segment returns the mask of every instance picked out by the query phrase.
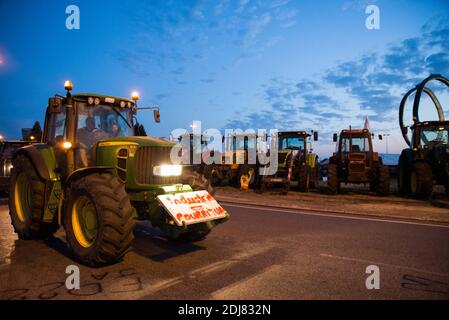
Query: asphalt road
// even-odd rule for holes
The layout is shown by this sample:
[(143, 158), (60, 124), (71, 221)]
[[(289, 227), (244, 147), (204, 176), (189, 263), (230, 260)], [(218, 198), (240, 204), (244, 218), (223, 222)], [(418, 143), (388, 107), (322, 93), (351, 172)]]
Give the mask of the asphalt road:
[[(74, 263), (70, 258), (65, 246), (63, 231), (58, 231), (55, 237), (46, 241), (28, 241), (18, 240), (10, 225), (7, 205), (0, 206), (0, 299), (410, 299), (449, 299), (449, 226), (442, 226), (400, 221), (309, 213), (291, 210), (223, 204), (231, 214), (231, 219), (214, 230), (206, 240), (195, 244), (176, 244), (162, 239), (159, 232), (147, 223), (137, 222), (133, 249), (122, 262), (112, 266), (96, 269), (81, 266), (81, 289), (69, 293), (65, 287), (66, 267)], [(370, 265), (377, 265), (380, 271), (380, 290), (368, 290), (365, 285), (366, 269)]]

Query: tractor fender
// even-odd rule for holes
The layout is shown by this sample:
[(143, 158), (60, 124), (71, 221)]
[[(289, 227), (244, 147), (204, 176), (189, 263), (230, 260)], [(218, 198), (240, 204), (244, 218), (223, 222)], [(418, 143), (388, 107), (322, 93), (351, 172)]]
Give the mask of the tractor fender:
[(110, 172), (115, 168), (109, 167), (86, 167), (88, 168), (84, 168), (78, 169), (71, 173), (69, 177), (67, 179), (64, 188), (60, 203), (60, 206), (58, 210), (58, 223), (61, 225), (65, 218), (65, 213), (66, 211), (64, 197), (65, 199), (65, 194), (68, 188), (72, 182), (84, 176), (95, 173), (103, 173)]
[(19, 149), (14, 153), (13, 158), (14, 159), (19, 155), (24, 155), (30, 159), (38, 174), (42, 179), (47, 180), (51, 180), (51, 174), (43, 155), (35, 145), (29, 145)]
[(68, 187), (74, 181), (82, 177), (95, 173), (104, 173), (111, 172), (115, 169), (112, 167), (104, 166), (101, 166), (97, 167), (90, 167), (78, 169), (71, 173), (68, 177), (66, 181), (66, 186)]

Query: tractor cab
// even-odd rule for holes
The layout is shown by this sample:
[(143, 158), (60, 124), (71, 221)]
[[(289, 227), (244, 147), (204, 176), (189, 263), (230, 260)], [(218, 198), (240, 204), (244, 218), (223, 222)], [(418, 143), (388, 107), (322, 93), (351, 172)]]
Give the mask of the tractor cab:
[[(298, 187), (299, 191), (305, 192), (312, 188), (317, 188), (319, 177), (318, 156), (312, 152), (311, 144), (307, 141), (312, 135), (305, 131), (278, 131), (278, 146), (277, 169), (276, 174), (268, 176), (264, 173), (261, 183), (261, 190), (270, 190), (280, 189), (282, 193), (287, 193), (290, 188), (291, 182)], [(312, 130), (314, 142), (318, 140), (318, 132)]]
[(95, 149), (100, 141), (123, 137), (134, 136), (133, 115), (134, 102), (127, 99), (107, 96), (79, 94), (71, 96), (72, 102), (71, 113), (67, 107), (62, 107), (61, 112), (54, 112), (54, 106), (50, 105), (47, 110), (46, 121), (44, 132), (44, 142), (48, 142), (66, 149), (74, 148), (74, 163), (75, 169), (86, 167), (94, 165), (94, 161)]
[(278, 134), (278, 167), (283, 168), (287, 166), (287, 160), (289, 157), (289, 155), (298, 155), (298, 158), (303, 158), (307, 157), (308, 139), (311, 135), (305, 131), (279, 131)]
[(334, 154), (334, 161), (340, 162), (341, 173), (348, 181), (355, 182), (367, 182), (369, 179), (369, 174), (375, 162), (379, 162), (379, 157), (377, 152), (373, 152), (372, 140), (372, 136), (368, 129), (356, 130), (349, 129), (351, 130), (342, 130), (338, 139), (336, 134), (334, 134), (334, 141), (338, 142), (336, 146), (336, 151)]
[(449, 148), (449, 121), (430, 121), (426, 122), (417, 122), (411, 127), (413, 144), (414, 148), (428, 150), (436, 147), (439, 148)]
[(382, 159), (377, 152), (373, 152), (372, 135), (367, 129), (355, 130), (350, 129), (341, 131), (340, 136), (334, 134), (333, 138), (334, 142), (337, 142), (336, 151), (330, 159), (329, 163), (327, 176), (328, 194), (336, 194), (340, 192), (340, 187), (341, 183), (369, 183), (371, 191), (375, 191), (380, 196), (388, 196), (390, 185), (390, 179), (388, 169), (382, 162)]
[(231, 133), (226, 137), (224, 142), (225, 144), (224, 154), (223, 155), (224, 157), (223, 162), (226, 159), (232, 158), (232, 163), (237, 164), (237, 159), (243, 160), (246, 164), (248, 161), (248, 151), (252, 152), (256, 150), (257, 136), (256, 134), (235, 133)]

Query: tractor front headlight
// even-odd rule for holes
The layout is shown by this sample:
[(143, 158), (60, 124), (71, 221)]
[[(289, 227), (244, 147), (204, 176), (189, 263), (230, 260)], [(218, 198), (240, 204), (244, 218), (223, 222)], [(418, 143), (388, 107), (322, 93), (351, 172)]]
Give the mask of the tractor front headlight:
[(182, 166), (180, 165), (173, 165), (163, 164), (165, 165), (154, 166), (153, 169), (153, 174), (157, 176), (180, 176), (182, 173)]

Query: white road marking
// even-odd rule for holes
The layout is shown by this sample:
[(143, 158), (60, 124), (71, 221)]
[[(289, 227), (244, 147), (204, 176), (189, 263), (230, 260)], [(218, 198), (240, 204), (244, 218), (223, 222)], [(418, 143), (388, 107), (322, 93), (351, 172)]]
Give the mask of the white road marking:
[(404, 221), (396, 220), (392, 220), (381, 218), (372, 218), (364, 217), (348, 216), (338, 213), (332, 214), (311, 212), (306, 210), (300, 209), (294, 209), (267, 207), (256, 206), (252, 205), (240, 204), (232, 204), (222, 201), (221, 202), (223, 206), (234, 207), (255, 209), (265, 211), (272, 211), (290, 213), (305, 215), (318, 216), (346, 219), (355, 220), (360, 220), (378, 222), (392, 223), (423, 226), (432, 227), (436, 227), (449, 229), (449, 225), (443, 225), (432, 223), (425, 223)]
[(421, 273), (425, 273), (438, 276), (445, 277), (449, 277), (449, 274), (434, 272), (422, 269), (399, 265), (386, 263), (375, 261), (368, 260), (355, 258), (340, 256), (333, 255), (324, 253), (321, 253), (320, 256), (323, 257), (341, 260), (362, 263), (368, 265), (372, 265), (385, 266), (389, 267), (405, 269), (410, 270)]

